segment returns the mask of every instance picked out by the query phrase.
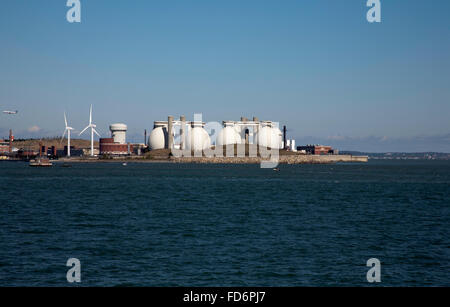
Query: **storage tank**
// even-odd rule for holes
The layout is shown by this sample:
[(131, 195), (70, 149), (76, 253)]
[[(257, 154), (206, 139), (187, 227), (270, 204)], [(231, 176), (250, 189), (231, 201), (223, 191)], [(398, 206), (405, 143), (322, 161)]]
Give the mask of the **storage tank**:
[(282, 133), (279, 128), (274, 127), (266, 126), (262, 128), (261, 128), (256, 135), (256, 140), (258, 141), (258, 145), (265, 147), (269, 147), (275, 149), (281, 149), (282, 147)]
[(216, 140), (216, 145), (220, 146), (227, 145), (241, 144), (242, 143), (241, 138), (239, 134), (234, 127), (226, 123), (225, 122), (225, 126), (219, 133)]
[(126, 137), (127, 125), (121, 123), (118, 123), (110, 125), (111, 136), (114, 140), (115, 143), (124, 144), (126, 144)]
[(186, 142), (187, 149), (198, 151), (210, 148), (211, 146), (211, 142), (210, 137), (207, 132), (202, 126), (202, 123), (194, 123), (192, 129), (188, 129), (188, 132)]
[(149, 139), (149, 145), (151, 150), (162, 149), (166, 148), (166, 146), (168, 143), (168, 137), (167, 122), (155, 122), (154, 127), (154, 128), (150, 134)]

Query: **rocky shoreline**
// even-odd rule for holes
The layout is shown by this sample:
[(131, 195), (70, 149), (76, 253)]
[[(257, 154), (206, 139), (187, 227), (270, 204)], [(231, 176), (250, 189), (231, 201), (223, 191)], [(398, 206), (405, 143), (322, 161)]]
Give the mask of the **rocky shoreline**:
[(336, 155), (280, 155), (278, 160), (272, 161), (266, 160), (259, 157), (189, 157), (183, 157), (179, 158), (173, 157), (152, 157), (151, 159), (139, 157), (116, 158), (110, 159), (86, 158), (65, 158), (54, 161), (54, 162), (65, 163), (123, 163), (127, 162), (132, 163), (186, 163), (209, 164), (259, 164), (263, 162), (277, 162), (280, 164), (326, 164), (342, 162), (368, 162), (368, 156)]

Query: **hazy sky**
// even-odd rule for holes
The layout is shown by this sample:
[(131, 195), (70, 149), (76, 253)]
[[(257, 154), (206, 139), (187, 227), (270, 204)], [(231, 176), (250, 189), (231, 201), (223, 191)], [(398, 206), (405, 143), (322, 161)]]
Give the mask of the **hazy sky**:
[(305, 142), (333, 144), (341, 149), (381, 151), (450, 151), (450, 0), (382, 0), (382, 23), (372, 25), (366, 21), (366, 0), (299, 0), (295, 1), (231, 0), (166, 0), (156, 1), (82, 0), (82, 22), (70, 24), (66, 20), (66, 0), (1, 0), (0, 5), (0, 110), (20, 110), (16, 116), (0, 114), (0, 138), (7, 136), (7, 130), (13, 127), (16, 137), (60, 136), (64, 128), (63, 111), (67, 112), (71, 126), (79, 131), (87, 125), (90, 104), (94, 104), (94, 120), (102, 136), (108, 136), (108, 125), (114, 122), (123, 122), (129, 125), (129, 141), (143, 141), (143, 129), (152, 129), (154, 120), (166, 120), (168, 115), (193, 117), (193, 113), (202, 113), (205, 121), (237, 120), (242, 116), (277, 121), (289, 127), (289, 137), (297, 139), (297, 144)]

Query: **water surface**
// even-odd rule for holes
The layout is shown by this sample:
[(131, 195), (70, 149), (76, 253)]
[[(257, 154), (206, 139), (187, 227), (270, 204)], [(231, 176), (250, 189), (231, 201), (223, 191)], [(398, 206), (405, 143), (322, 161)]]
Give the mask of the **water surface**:
[(70, 169), (57, 165), (49, 169), (30, 168), (26, 163), (0, 162), (0, 286), (66, 286), (67, 259), (73, 257), (81, 260), (82, 286), (366, 286), (367, 259), (375, 257), (382, 261), (382, 286), (450, 286), (450, 210), (450, 161), (371, 161), (366, 164), (306, 165), (281, 165), (279, 173), (254, 165), (140, 164), (74, 164)]

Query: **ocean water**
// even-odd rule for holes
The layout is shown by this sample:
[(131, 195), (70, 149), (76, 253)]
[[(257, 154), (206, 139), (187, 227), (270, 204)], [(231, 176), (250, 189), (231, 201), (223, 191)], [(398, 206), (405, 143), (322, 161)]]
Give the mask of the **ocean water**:
[(30, 168), (26, 163), (0, 162), (0, 286), (74, 286), (66, 281), (67, 259), (74, 257), (81, 261), (81, 286), (374, 286), (366, 281), (368, 258), (379, 258), (381, 266), (381, 286), (450, 286), (450, 161), (371, 161), (366, 164), (304, 165), (282, 165), (279, 172), (250, 165), (143, 164), (74, 164), (70, 169), (57, 165), (49, 169)]

